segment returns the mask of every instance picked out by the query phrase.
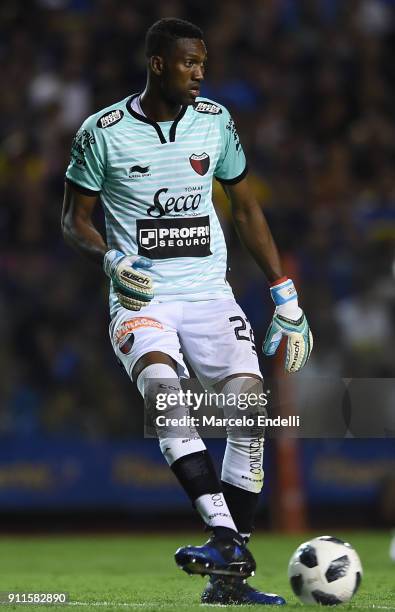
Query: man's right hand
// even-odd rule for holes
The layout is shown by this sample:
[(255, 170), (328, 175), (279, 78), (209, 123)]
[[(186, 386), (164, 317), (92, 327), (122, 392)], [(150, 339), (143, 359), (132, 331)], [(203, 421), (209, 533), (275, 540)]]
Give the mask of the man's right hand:
[(103, 264), (103, 268), (108, 277), (112, 280), (114, 288), (120, 303), (124, 308), (135, 311), (139, 311), (142, 307), (147, 306), (154, 296), (151, 276), (140, 270), (146, 270), (152, 267), (152, 261), (147, 258), (139, 256), (128, 256), (118, 250), (112, 249), (105, 254)]

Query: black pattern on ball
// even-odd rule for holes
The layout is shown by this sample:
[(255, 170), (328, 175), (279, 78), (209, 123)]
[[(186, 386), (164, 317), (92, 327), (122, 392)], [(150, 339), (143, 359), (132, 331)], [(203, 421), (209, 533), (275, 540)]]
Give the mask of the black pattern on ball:
[(336, 605), (342, 603), (340, 599), (333, 595), (325, 593), (322, 591), (318, 590), (314, 590), (313, 592), (312, 590), (312, 595), (316, 602), (321, 604), (324, 605)]
[(361, 583), (362, 577), (360, 572), (356, 572), (356, 580), (355, 585), (353, 591), (353, 595), (356, 593)]
[(318, 563), (316, 552), (314, 547), (310, 545), (305, 545), (301, 550), (299, 554), (299, 559), (302, 564), (309, 568), (317, 567)]
[(339, 538), (332, 536), (323, 536), (319, 538), (319, 540), (331, 542), (341, 545), (343, 545), (351, 548), (351, 545), (347, 542), (344, 541)]
[(291, 586), (293, 591), (295, 595), (300, 596), (303, 586), (303, 578), (301, 574), (291, 576), (290, 580)]
[(350, 566), (350, 559), (346, 554), (336, 559), (331, 562), (325, 574), (326, 579), (330, 583), (343, 577), (346, 575)]

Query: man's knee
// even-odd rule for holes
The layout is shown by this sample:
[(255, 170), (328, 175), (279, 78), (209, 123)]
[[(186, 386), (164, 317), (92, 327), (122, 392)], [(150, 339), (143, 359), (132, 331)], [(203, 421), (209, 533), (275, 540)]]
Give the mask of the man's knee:
[(236, 373), (238, 374), (233, 374), (228, 376), (221, 381), (215, 384), (214, 386), (216, 390), (221, 391), (225, 384), (236, 379), (241, 379), (239, 378), (247, 379), (247, 380), (251, 379), (251, 384), (252, 384), (254, 380), (258, 383), (262, 383), (263, 381), (262, 377), (254, 373)]
[(266, 409), (267, 399), (263, 389), (263, 380), (254, 374), (245, 373), (228, 377), (216, 385), (216, 391), (221, 394), (222, 400), (222, 406), (225, 417), (244, 417), (244, 421), (254, 419), (254, 430), (256, 427), (264, 433), (264, 418), (266, 415)]
[(151, 365), (158, 364), (164, 364), (170, 366), (177, 373), (177, 366), (175, 360), (171, 358), (168, 354), (158, 351), (151, 351), (140, 357), (134, 366), (132, 372), (132, 380), (136, 382), (141, 372), (147, 367)]

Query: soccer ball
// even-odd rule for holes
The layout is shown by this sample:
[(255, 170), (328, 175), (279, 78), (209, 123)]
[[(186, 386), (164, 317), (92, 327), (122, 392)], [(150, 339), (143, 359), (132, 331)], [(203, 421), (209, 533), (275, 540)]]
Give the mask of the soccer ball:
[(303, 603), (317, 603), (325, 605), (333, 605), (349, 601), (357, 590), (360, 584), (363, 572), (360, 560), (355, 550), (347, 543), (335, 537), (327, 536), (320, 536), (300, 545), (290, 559), (288, 570), (288, 574), (293, 591)]

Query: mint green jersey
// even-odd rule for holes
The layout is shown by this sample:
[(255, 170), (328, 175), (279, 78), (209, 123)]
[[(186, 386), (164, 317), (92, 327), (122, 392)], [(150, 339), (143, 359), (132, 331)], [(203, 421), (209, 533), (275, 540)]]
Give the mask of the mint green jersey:
[[(212, 202), (212, 183), (213, 177), (226, 184), (237, 183), (247, 174), (246, 161), (233, 120), (226, 108), (209, 100), (198, 98), (194, 105), (183, 107), (175, 121), (155, 123), (131, 108), (135, 94), (89, 117), (77, 133), (72, 145), (71, 158), (65, 177), (77, 189), (91, 195), (99, 194), (104, 209), (108, 248), (120, 250), (128, 255), (140, 254), (151, 259), (154, 265), (148, 272), (152, 275), (156, 302), (175, 300), (209, 300), (233, 295), (226, 278), (227, 252), (223, 233)], [(110, 294), (110, 308), (112, 317), (120, 307), (112, 287)]]

